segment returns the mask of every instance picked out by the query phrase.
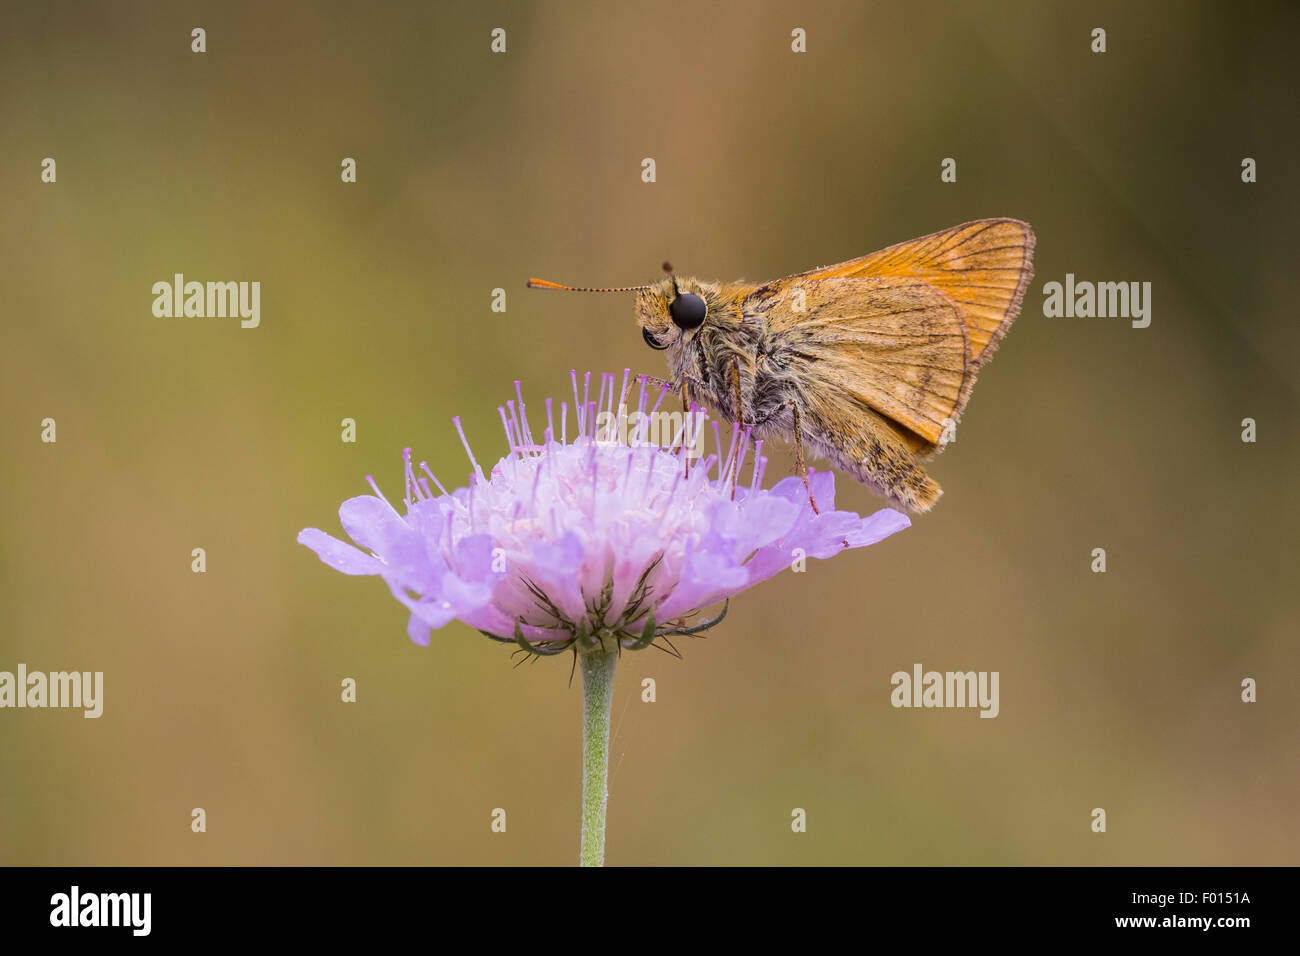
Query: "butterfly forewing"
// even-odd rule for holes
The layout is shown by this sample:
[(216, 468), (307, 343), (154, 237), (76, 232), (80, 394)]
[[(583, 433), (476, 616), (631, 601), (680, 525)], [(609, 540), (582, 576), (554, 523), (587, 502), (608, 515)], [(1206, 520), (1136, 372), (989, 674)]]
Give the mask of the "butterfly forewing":
[(1012, 219), (977, 220), (883, 249), (859, 258), (809, 271), (793, 278), (806, 280), (836, 277), (893, 276), (920, 278), (944, 294), (956, 307), (971, 347), (971, 363), (975, 369), (986, 362), (1018, 313), (1025, 292), (1032, 277), (1032, 255), (1036, 239), (1028, 223)]

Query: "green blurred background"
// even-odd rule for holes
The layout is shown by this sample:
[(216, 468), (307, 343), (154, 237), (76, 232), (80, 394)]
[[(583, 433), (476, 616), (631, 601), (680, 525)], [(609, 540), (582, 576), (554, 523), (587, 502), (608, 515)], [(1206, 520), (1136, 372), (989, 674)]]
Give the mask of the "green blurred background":
[[(378, 580), (343, 578), (293, 540), (305, 525), (338, 532), (336, 510), (370, 475), (399, 495), (403, 446), (461, 485), (469, 470), (449, 419), (459, 413), (481, 459), (501, 452), (497, 409), (519, 377), (533, 397), (564, 391), (569, 369), (664, 371), (635, 328), (630, 297), (525, 292), (528, 275), (597, 286), (652, 281), (663, 258), (702, 278), (771, 279), (983, 216), (1023, 217), (1038, 233), (1037, 273), (1020, 318), (978, 387), (955, 444), (930, 470), (947, 492), (937, 510), (886, 543), (779, 577), (734, 603), (727, 622), (675, 660), (651, 650), (624, 658), (617, 680), (608, 855), (610, 864), (1276, 864), (1300, 862), (1296, 616), (1297, 321), (1295, 7), (1188, 3), (887, 3), (79, 4), (7, 6), (0, 20), (3, 535), (0, 539), (0, 669), (103, 670), (106, 712), (0, 711), (0, 862), (15, 864), (567, 864), (577, 860), (580, 695), (564, 658), (511, 669), (509, 651), (454, 623), (421, 650), (404, 636), (406, 614)], [(928, 669), (1001, 671), (1001, 716), (891, 708), (889, 676), (919, 661)], [(262, 323), (153, 317), (151, 285), (178, 271), (195, 280), (260, 280)], [(1153, 282), (1153, 323), (1042, 317), (1042, 284), (1077, 278)], [(839, 506), (869, 512), (882, 502), (842, 478)], [(789, 451), (771, 447), (773, 478), (792, 469)], [(356, 157), (359, 182), (340, 183), (341, 158)], [(791, 808), (808, 810), (808, 833), (790, 833)], [(1090, 573), (1092, 548), (1107, 548), (1109, 572)], [(640, 702), (641, 677), (657, 678), (658, 702)], [(342, 678), (358, 680), (358, 703), (339, 702)], [(57, 419), (58, 444), (40, 443), (42, 418)], [(1259, 703), (1239, 701), (1245, 676), (1259, 681)], [(1090, 832), (1092, 807), (1108, 810), (1108, 833)], [(1240, 182), (1244, 156), (1258, 160), (1258, 184)], [(957, 158), (958, 182), (940, 183), (942, 158)], [(45, 156), (57, 159), (57, 185), (38, 180)], [(208, 833), (191, 833), (191, 808), (206, 808)], [(507, 834), (489, 832), (494, 807), (508, 810)], [(1242, 418), (1257, 419), (1259, 442), (1241, 443)], [(1105, 55), (1089, 52), (1095, 26), (1109, 31)], [(207, 53), (190, 52), (192, 27), (207, 29)], [(190, 572), (193, 547), (207, 549), (208, 573)], [(507, 29), (507, 54), (488, 51), (496, 26)], [(790, 52), (792, 28), (807, 30), (807, 54)], [(489, 310), (493, 287), (507, 289), (507, 313)], [(358, 422), (358, 442), (340, 442), (342, 418)], [(639, 180), (645, 156), (657, 159), (657, 183)]]

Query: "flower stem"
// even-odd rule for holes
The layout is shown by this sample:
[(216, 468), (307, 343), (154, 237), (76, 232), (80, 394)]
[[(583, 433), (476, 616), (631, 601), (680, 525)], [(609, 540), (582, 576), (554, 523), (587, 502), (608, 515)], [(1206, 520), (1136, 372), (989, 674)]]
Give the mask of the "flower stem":
[(580, 866), (602, 866), (604, 862), (609, 753), (610, 719), (617, 652), (597, 651), (580, 655), (584, 702), (582, 819)]

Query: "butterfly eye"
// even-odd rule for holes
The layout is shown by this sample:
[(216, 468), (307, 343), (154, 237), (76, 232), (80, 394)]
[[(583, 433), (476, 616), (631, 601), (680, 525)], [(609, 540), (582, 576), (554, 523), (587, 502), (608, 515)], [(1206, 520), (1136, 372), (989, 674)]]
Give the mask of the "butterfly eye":
[(707, 310), (706, 302), (699, 296), (688, 292), (677, 296), (670, 304), (669, 309), (672, 320), (678, 327), (684, 330), (691, 330), (701, 325), (704, 320)]
[(669, 346), (659, 344), (657, 340), (651, 335), (648, 329), (644, 328), (642, 330), (644, 340), (652, 349), (659, 350), (664, 350)]

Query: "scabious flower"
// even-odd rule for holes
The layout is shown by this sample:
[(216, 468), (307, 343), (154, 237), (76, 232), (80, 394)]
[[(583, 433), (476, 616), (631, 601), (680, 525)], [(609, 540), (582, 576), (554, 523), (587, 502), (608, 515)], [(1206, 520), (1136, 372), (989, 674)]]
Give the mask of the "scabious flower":
[(431, 631), (458, 619), (491, 637), (518, 642), (534, 653), (649, 646), (655, 637), (697, 631), (686, 622), (693, 614), (762, 582), (802, 557), (823, 558), (878, 541), (910, 524), (906, 516), (887, 508), (866, 517), (834, 510), (833, 474), (819, 471), (809, 478), (820, 513), (813, 512), (800, 477), (788, 477), (767, 490), (760, 487), (766, 462), (757, 441), (747, 482), (741, 478), (749, 449), (748, 435), (735, 426), (725, 452), (718, 423), (711, 423), (717, 451), (692, 462), (707, 416), (698, 407), (682, 420), (668, 447), (648, 439), (663, 391), (647, 416), (648, 392), (642, 378), (632, 429), (609, 427), (626, 416), (629, 375), (625, 369), (620, 390), (613, 374), (603, 375), (597, 401), (590, 401), (590, 372), (584, 377), (581, 402), (576, 372), (571, 375), (577, 434), (568, 435), (568, 402), (560, 402), (558, 428), (552, 400), (546, 400), (546, 427), (537, 439), (516, 381), (516, 399), (499, 408), (509, 451), (485, 475), (455, 419), (472, 468), (468, 486), (448, 492), (423, 461), (416, 469), (406, 449), (404, 513), (398, 512), (369, 477), (374, 494), (350, 498), (339, 508), (340, 523), (360, 549), (310, 527), (297, 537), (328, 565), (350, 575), (379, 575), (410, 613), (408, 634), (417, 644), (428, 645)]
[(814, 510), (800, 478), (786, 478), (767, 491), (760, 486), (766, 462), (756, 442), (748, 483), (741, 478), (751, 443), (734, 424), (725, 454), (719, 425), (712, 423), (716, 452), (695, 461), (706, 419), (701, 408), (678, 420), (668, 445), (650, 440), (665, 416), (656, 417), (665, 389), (647, 415), (646, 379), (641, 378), (636, 416), (626, 416), (629, 372), (617, 390), (614, 375), (603, 375), (597, 401), (590, 401), (590, 372), (584, 378), (581, 402), (576, 373), (571, 373), (576, 436), (568, 438), (568, 402), (560, 402), (558, 438), (553, 402), (546, 401), (546, 428), (536, 438), (517, 381), (514, 400), (499, 409), (509, 451), (485, 475), (454, 418), (472, 468), (468, 486), (449, 493), (424, 462), (416, 468), (405, 450), (404, 514), (397, 511), (368, 477), (375, 494), (349, 498), (340, 508), (340, 523), (359, 548), (310, 527), (297, 537), (327, 564), (347, 574), (380, 576), (410, 613), (408, 633), (417, 644), (428, 645), (431, 631), (457, 618), (496, 640), (512, 640), (533, 655), (571, 651), (582, 672), (584, 711), (581, 864), (603, 864), (613, 677), (618, 654), (714, 625), (722, 616), (691, 626), (693, 614), (752, 586), (804, 558), (821, 558), (876, 542), (910, 524), (904, 515), (886, 508), (866, 518), (835, 510), (832, 474), (811, 474), (809, 481), (821, 513)]

